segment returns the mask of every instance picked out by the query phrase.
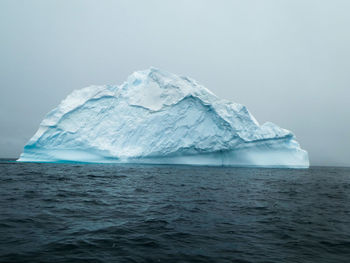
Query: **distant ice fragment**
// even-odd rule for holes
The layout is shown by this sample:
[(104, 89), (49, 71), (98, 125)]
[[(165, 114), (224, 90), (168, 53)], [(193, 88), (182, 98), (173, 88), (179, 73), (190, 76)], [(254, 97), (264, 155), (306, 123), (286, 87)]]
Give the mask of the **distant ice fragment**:
[(25, 146), (18, 161), (31, 162), (61, 162), (138, 163), (173, 164), (246, 166), (298, 168), (309, 168), (308, 153), (301, 149), (292, 133), (270, 122), (260, 125), (245, 106), (220, 99), (207, 89), (192, 79), (176, 75), (153, 68), (142, 71), (138, 71), (129, 76), (126, 82), (119, 86), (93, 86), (74, 91), (46, 116), (36, 133)]

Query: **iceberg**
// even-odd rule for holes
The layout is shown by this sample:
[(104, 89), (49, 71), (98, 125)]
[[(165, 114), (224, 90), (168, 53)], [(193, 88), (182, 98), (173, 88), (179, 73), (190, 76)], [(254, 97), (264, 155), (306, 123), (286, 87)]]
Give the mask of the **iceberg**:
[(110, 163), (178, 164), (226, 166), (240, 166), (302, 168), (309, 167), (308, 153), (300, 147), (293, 133), (270, 122), (260, 125), (245, 106), (218, 98), (212, 92), (189, 77), (180, 76), (151, 67), (149, 70), (137, 71), (130, 75), (122, 85), (92, 86), (73, 91), (56, 108), (49, 112), (41, 123), (39, 129), (26, 145), (18, 161), (25, 162), (87, 162)]

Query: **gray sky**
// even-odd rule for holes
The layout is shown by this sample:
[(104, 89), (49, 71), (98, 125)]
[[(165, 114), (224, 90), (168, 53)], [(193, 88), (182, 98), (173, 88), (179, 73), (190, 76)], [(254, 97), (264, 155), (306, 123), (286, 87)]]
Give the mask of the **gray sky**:
[(32, 1), (0, 0), (0, 157), (18, 157), (27, 140), (34, 134), (43, 117), (74, 89), (81, 88), (93, 84), (121, 84), (132, 72), (153, 66), (175, 73), (192, 77), (207, 87), (220, 97), (246, 105), (259, 122), (271, 121), (294, 132), (302, 147), (309, 152), (311, 165), (350, 165), (350, 90), (350, 0), (255, 0), (228, 1), (218, 0), (175, 0), (75, 1)]

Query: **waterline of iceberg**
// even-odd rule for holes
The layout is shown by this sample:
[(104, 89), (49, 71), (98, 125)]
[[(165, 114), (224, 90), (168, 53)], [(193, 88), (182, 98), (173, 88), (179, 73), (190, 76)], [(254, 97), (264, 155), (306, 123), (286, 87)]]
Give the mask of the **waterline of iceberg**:
[(302, 150), (294, 152), (286, 149), (274, 150), (260, 150), (252, 151), (244, 149), (246, 150), (237, 150), (222, 152), (207, 153), (192, 155), (184, 155), (161, 157), (128, 158), (120, 159), (105, 156), (84, 151), (72, 150), (51, 150), (48, 152), (43, 151), (35, 153), (30, 153), (23, 155), (19, 161), (24, 162), (39, 162), (60, 163), (72, 162), (95, 163), (122, 163), (145, 164), (163, 164), (186, 165), (230, 166), (239, 167), (254, 167), (277, 168), (308, 168), (309, 164), (307, 152)]

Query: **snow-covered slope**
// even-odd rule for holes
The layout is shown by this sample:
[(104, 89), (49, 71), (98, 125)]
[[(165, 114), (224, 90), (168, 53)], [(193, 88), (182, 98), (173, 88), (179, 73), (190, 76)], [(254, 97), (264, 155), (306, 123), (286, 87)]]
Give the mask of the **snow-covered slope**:
[(212, 165), (259, 166), (270, 167), (297, 167), (304, 168), (309, 166), (307, 151), (302, 150), (291, 132), (269, 122), (260, 126), (245, 106), (220, 99), (207, 89), (188, 77), (182, 77), (153, 68), (147, 70), (135, 72), (121, 86), (92, 86), (74, 91), (45, 117), (36, 133), (25, 146), (19, 161), (50, 162), (72, 161), (89, 162), (157, 163)]

